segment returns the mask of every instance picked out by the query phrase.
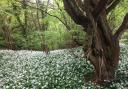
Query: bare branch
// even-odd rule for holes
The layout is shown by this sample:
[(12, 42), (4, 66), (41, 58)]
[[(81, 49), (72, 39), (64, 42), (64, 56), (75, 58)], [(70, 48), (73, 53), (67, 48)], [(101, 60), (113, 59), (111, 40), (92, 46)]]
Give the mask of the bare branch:
[(125, 16), (123, 21), (121, 25), (114, 35), (115, 40), (116, 39), (120, 39), (122, 35), (128, 28), (128, 12)]
[(46, 11), (39, 8), (34, 7), (32, 6), (28, 6), (34, 9), (36, 9), (44, 12), (48, 15), (56, 18), (62, 23), (66, 26), (65, 23), (60, 19), (62, 18), (57, 17), (59, 16), (53, 15), (51, 14)]
[[(86, 16), (85, 17), (84, 13), (81, 12), (77, 7), (75, 2), (74, 1), (76, 0), (63, 0), (65, 9), (67, 12), (69, 14), (76, 24), (81, 25), (84, 27), (86, 27), (87, 26), (88, 20)], [(75, 5), (75, 6), (74, 7), (74, 5)]]
[(109, 0), (108, 5), (106, 9), (107, 14), (112, 10), (119, 4), (121, 0)]
[(108, 0), (107, 5), (108, 6), (109, 6), (115, 1), (117, 0)]
[(67, 19), (64, 13), (63, 8), (62, 10), (58, 2), (56, 1), (58, 0), (55, 0), (55, 2), (57, 6), (62, 17), (67, 28), (67, 29), (71, 30), (70, 26), (68, 24)]

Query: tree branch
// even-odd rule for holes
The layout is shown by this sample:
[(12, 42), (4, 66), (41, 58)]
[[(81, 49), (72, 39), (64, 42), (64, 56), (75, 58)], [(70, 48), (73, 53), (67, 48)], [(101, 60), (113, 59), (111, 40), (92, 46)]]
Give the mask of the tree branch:
[(73, 6), (75, 2), (74, 1), (76, 0), (63, 0), (64, 5), (65, 9), (70, 16), (76, 24), (81, 25), (84, 27), (86, 27), (88, 22), (88, 20), (86, 16), (84, 15), (85, 14), (80, 11), (79, 10), (77, 7), (78, 6)]
[(36, 9), (42, 11), (48, 15), (57, 19), (68, 29), (66, 30), (70, 30), (69, 26), (60, 18), (58, 16), (51, 14), (44, 10), (43, 10), (40, 8), (29, 5), (27, 5), (31, 8)]
[(121, 25), (114, 35), (114, 39), (120, 39), (122, 35), (128, 28), (128, 12), (125, 16), (123, 21)]
[(107, 14), (112, 10), (119, 4), (121, 0), (109, 0), (108, 6), (107, 6), (106, 10)]
[(102, 14), (102, 12), (106, 7), (108, 0), (100, 0), (97, 5), (94, 9), (93, 12), (92, 12), (94, 17), (97, 18), (98, 17), (101, 12)]
[(107, 5), (108, 8), (113, 2), (118, 1), (116, 0), (108, 0)]
[(58, 0), (55, 0), (55, 2), (58, 8), (63, 19), (65, 24), (67, 27), (67, 29), (71, 30), (70, 26), (68, 24), (67, 19), (65, 15), (63, 10), (61, 8), (58, 2), (56, 1)]

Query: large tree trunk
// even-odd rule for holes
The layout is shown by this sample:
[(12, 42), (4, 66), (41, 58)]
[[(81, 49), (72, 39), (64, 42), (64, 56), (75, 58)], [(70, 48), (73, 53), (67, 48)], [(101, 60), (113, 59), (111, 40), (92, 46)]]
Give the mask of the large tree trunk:
[(89, 61), (90, 61), (92, 65), (93, 64), (95, 71), (94, 77), (95, 76), (93, 80), (94, 80), (94, 82), (98, 83), (102, 83), (109, 82), (115, 78), (115, 70), (117, 69), (119, 60), (119, 53), (120, 49), (119, 45), (119, 41), (114, 39), (115, 38), (111, 37), (111, 40), (109, 44), (106, 40), (106, 36), (103, 34), (107, 34), (101, 31), (103, 30), (99, 28), (101, 27), (97, 28), (95, 33), (89, 34), (86, 41), (85, 40), (84, 49), (85, 55)]
[(116, 7), (116, 5), (122, 0), (63, 0), (65, 9), (70, 16), (74, 21), (75, 23), (84, 27), (85, 31), (87, 34), (87, 38), (84, 45), (84, 49), (85, 55), (94, 67), (95, 73), (94, 81), (99, 84), (110, 82), (115, 78), (115, 72), (118, 66), (119, 58), (120, 47), (119, 46), (119, 38), (128, 27), (128, 14), (125, 15), (123, 22), (117, 31), (113, 34), (112, 30), (109, 25), (108, 23), (107, 16), (108, 12), (109, 12)]
[(87, 33), (89, 38), (87, 38), (87, 43), (85, 40), (84, 50), (85, 54), (89, 60), (93, 65), (95, 69), (95, 76), (94, 81), (98, 83), (109, 82), (115, 78), (115, 70), (117, 69), (119, 60), (119, 50), (120, 52), (119, 42), (117, 38), (116, 40), (112, 34), (112, 31), (111, 31), (107, 22), (106, 14), (104, 12), (96, 19), (98, 20), (93, 20), (90, 15), (89, 15), (91, 20), (92, 19), (92, 23), (90, 24), (88, 24)]

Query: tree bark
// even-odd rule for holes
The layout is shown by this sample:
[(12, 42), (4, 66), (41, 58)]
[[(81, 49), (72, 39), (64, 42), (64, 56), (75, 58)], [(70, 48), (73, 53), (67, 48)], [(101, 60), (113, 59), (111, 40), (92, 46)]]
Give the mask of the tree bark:
[(63, 0), (65, 9), (70, 16), (74, 21), (77, 24), (83, 26), (87, 35), (84, 46), (83, 45), (84, 50), (83, 48), (86, 57), (91, 63), (94, 67), (94, 77), (93, 79), (95, 83), (101, 84), (105, 83), (110, 82), (115, 78), (115, 72), (118, 66), (119, 60), (119, 51), (120, 53), (119, 40), (120, 36), (123, 34), (128, 27), (128, 14), (125, 15), (123, 22), (115, 34), (112, 33), (112, 30), (108, 24), (107, 15), (111, 10), (115, 8), (120, 1), (121, 0), (83, 0), (85, 1), (79, 0)]
[[(91, 63), (92, 64), (93, 64), (95, 72), (94, 79), (93, 78), (94, 82), (95, 82), (99, 84), (107, 82), (109, 82), (115, 78), (115, 70), (117, 69), (119, 60), (119, 53), (120, 49), (119, 46), (119, 42), (118, 40), (114, 40), (112, 36), (111, 41), (108, 45), (108, 41), (107, 43), (106, 38), (104, 34), (107, 34), (103, 32), (101, 27), (97, 27), (95, 33), (89, 34), (87, 40), (85, 41), (84, 50), (85, 54), (87, 58)], [(87, 29), (91, 29), (90, 27)]]

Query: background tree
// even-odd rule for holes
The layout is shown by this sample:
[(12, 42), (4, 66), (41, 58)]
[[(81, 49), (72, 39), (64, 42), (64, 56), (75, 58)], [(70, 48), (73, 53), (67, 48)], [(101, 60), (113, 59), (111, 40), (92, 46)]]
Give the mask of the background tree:
[(11, 35), (12, 30), (10, 24), (12, 17), (10, 16), (5, 15), (4, 17), (1, 16), (3, 21), (4, 21), (2, 24), (1, 29), (2, 35), (4, 39), (5, 47), (9, 49), (15, 49), (15, 47), (12, 36)]
[(110, 25), (108, 21), (107, 17), (110, 11), (111, 11), (118, 5), (121, 0), (63, 0), (65, 9), (70, 16), (74, 21), (77, 24), (83, 26), (85, 31), (87, 34), (87, 40), (85, 41), (84, 50), (86, 56), (93, 65), (95, 70), (95, 76), (94, 81), (97, 83), (109, 82), (113, 80), (115, 77), (115, 70), (117, 69), (119, 61), (119, 53), (120, 49), (119, 45), (119, 41), (122, 35), (128, 27), (128, 14), (126, 14), (123, 21), (121, 25), (113, 35), (113, 30)]
[(7, 29), (7, 31), (9, 31), (11, 39), (13, 39), (13, 44), (15, 44), (15, 49), (21, 49), (38, 50), (42, 50), (46, 47), (43, 46), (49, 47), (50, 50), (66, 48), (80, 46), (78, 45), (71, 45), (75, 43), (77, 37), (78, 38), (80, 39), (78, 43), (82, 43), (85, 35), (82, 31), (77, 30), (77, 29), (81, 29), (81, 27), (75, 24), (65, 11), (63, 6), (63, 2), (60, 0), (53, 0), (55, 1), (49, 0), (5, 0), (1, 0), (0, 3), (0, 16), (1, 14), (0, 23), (0, 48), (8, 48), (5, 43), (5, 39), (3, 35), (2, 28), (2, 24), (5, 24), (3, 23), (8, 22), (7, 19), (2, 18), (5, 17), (11, 17), (11, 19), (9, 23), (8, 23), (10, 30)]

